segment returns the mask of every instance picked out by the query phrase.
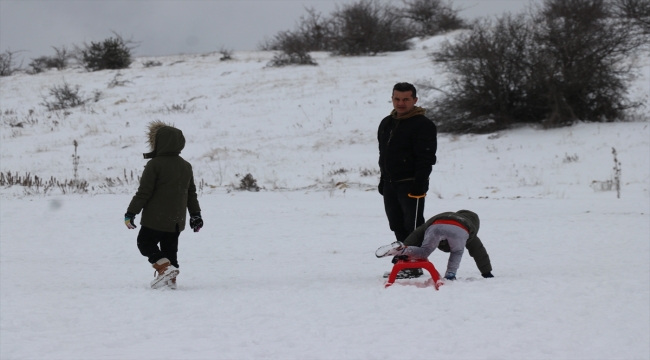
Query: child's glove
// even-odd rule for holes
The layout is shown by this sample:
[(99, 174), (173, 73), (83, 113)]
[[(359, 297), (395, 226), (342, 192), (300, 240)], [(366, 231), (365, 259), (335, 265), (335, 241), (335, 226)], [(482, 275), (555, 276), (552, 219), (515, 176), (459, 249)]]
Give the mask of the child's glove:
[(189, 223), (194, 232), (198, 232), (202, 228), (204, 224), (200, 212), (190, 214), (190, 219)]
[(445, 279), (448, 280), (452, 280), (450, 281), (456, 280), (456, 273), (449, 271), (447, 271), (445, 275)]
[(128, 212), (123, 216), (125, 216), (124, 220), (125, 224), (128, 229), (133, 229), (137, 228), (137, 227), (134, 222), (136, 215), (129, 212)]
[(485, 278), (494, 278), (493, 274), (490, 273), (492, 272), (485, 272), (487, 273), (482, 273), (482, 277)]

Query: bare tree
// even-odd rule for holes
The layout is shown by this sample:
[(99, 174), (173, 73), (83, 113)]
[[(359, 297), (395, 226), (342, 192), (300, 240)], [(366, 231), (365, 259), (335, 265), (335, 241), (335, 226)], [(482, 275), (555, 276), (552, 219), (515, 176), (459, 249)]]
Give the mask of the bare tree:
[(617, 18), (631, 21), (633, 25), (638, 26), (644, 36), (650, 36), (650, 1), (646, 0), (612, 0), (613, 13)]

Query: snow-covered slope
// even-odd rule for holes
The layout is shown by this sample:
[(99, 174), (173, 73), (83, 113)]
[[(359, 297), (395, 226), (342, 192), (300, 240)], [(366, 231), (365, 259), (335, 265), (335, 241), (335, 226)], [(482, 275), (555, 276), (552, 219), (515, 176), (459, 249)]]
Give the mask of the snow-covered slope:
[[(165, 357), (186, 359), (281, 358), (299, 359), (404, 358), (648, 358), (650, 354), (650, 132), (649, 122), (581, 123), (569, 128), (546, 130), (523, 127), (488, 135), (439, 135), (438, 163), (434, 167), (424, 216), (463, 208), (476, 211), (481, 218), (481, 237), (492, 259), (495, 279), (483, 279), (466, 253), (456, 282), (446, 284), (437, 292), (420, 280), (408, 280), (384, 290), (381, 274), (391, 268), (388, 260), (374, 258), (375, 248), (393, 241), (375, 185), (378, 180), (376, 132), (379, 121), (391, 110), (390, 91), (396, 81), (441, 85), (445, 77), (433, 68), (426, 53), (444, 39), (440, 37), (418, 42), (413, 50), (371, 57), (341, 58), (315, 53), (316, 67), (265, 68), (273, 54), (264, 52), (236, 53), (233, 61), (219, 62), (219, 54), (139, 59), (127, 70), (87, 73), (78, 68), (35, 75), (20, 74), (0, 79), (0, 171), (64, 180), (74, 178), (73, 141), (78, 141), (78, 178), (90, 182), (89, 193), (63, 195), (59, 189), (48, 190), (13, 186), (0, 188), (0, 359), (149, 359)], [(193, 164), (197, 182), (203, 182), (200, 200), (206, 225), (200, 233), (181, 233), (179, 259), (181, 269), (178, 291), (153, 291), (147, 287), (153, 270), (136, 249), (136, 233), (123, 226), (121, 217), (135, 189), (145, 161), (145, 125), (156, 118), (181, 127), (188, 141), (182, 156)], [(51, 87), (66, 82), (90, 97), (98, 90), (101, 100), (65, 112), (47, 112), (41, 104)], [(647, 99), (650, 89), (650, 59), (640, 58), (642, 68), (630, 94), (635, 99)], [(259, 192), (231, 191), (248, 172), (266, 189)], [(615, 177), (613, 148), (620, 163), (622, 191), (603, 191)], [(435, 252), (431, 259), (440, 271), (445, 270), (447, 255)], [(161, 61), (163, 66), (144, 68), (147, 60)], [(112, 80), (129, 81), (122, 86), (107, 87)], [(437, 95), (421, 91), (420, 102)]]

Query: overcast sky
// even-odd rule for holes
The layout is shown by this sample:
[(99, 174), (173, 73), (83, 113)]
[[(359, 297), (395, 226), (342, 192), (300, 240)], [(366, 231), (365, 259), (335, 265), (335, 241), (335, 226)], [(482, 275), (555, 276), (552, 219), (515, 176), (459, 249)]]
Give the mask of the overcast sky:
[[(312, 7), (324, 14), (330, 14), (339, 5), (355, 2), (359, 0), (320, 1), (286, 0), (0, 0), (0, 51), (20, 51), (24, 59), (55, 54), (51, 46), (72, 48), (72, 44), (102, 40), (112, 35), (111, 30), (140, 42), (140, 46), (134, 51), (136, 56), (149, 56), (188, 53), (205, 53), (218, 50), (223, 47), (234, 50), (256, 50), (264, 38), (270, 38), (279, 31), (292, 29), (300, 16), (305, 14), (305, 7)], [(530, 0), (453, 0), (454, 7), (466, 9), (459, 14), (465, 18), (499, 14), (507, 11), (520, 12)], [(391, 0), (395, 4), (402, 4), (402, 0)]]

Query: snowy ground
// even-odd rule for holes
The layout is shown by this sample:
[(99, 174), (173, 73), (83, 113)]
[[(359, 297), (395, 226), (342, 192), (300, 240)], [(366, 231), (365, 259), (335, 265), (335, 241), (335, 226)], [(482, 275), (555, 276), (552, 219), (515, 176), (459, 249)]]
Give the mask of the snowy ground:
[[(264, 69), (271, 53), (240, 53), (233, 62), (218, 62), (219, 54), (157, 58), (164, 66), (143, 69), (141, 59), (121, 75), (127, 86), (106, 88), (117, 72), (86, 73), (76, 69), (2, 78), (0, 85), (1, 134), (0, 171), (71, 180), (73, 140), (79, 141), (79, 176), (93, 186), (86, 195), (13, 186), (0, 188), (0, 359), (263, 359), (394, 359), (398, 358), (589, 359), (646, 359), (650, 357), (650, 123), (584, 124), (546, 131), (525, 127), (490, 135), (441, 136), (425, 215), (470, 208), (481, 216), (480, 235), (492, 259), (495, 279), (483, 279), (467, 253), (462, 262), (457, 282), (444, 284), (438, 292), (424, 285), (424, 279), (400, 281), (387, 290), (380, 275), (391, 267), (388, 260), (374, 258), (374, 249), (392, 241), (377, 188), (376, 126), (390, 110), (390, 88), (397, 81), (440, 83), (425, 53), (441, 39), (433, 38), (406, 52), (367, 58), (333, 58), (317, 53), (318, 67)], [(154, 119), (172, 122), (183, 130), (189, 143), (182, 155), (194, 164), (196, 180), (206, 182), (200, 200), (207, 226), (199, 233), (182, 233), (179, 256), (181, 271), (178, 290), (152, 291), (147, 285), (154, 272), (135, 247), (136, 232), (125, 229), (121, 218), (137, 184), (115, 185), (116, 178), (143, 169), (144, 125)], [(39, 103), (49, 87), (64, 80), (88, 93), (99, 88), (105, 93), (100, 101), (67, 114), (46, 112)], [(642, 99), (650, 94), (650, 64), (647, 57), (631, 96)], [(621, 196), (601, 189), (614, 177), (613, 147), (621, 164)], [(249, 171), (265, 189), (259, 192), (231, 191)], [(445, 270), (446, 256), (435, 251), (431, 259), (441, 272)], [(185, 111), (175, 112), (166, 109), (185, 104)]]

